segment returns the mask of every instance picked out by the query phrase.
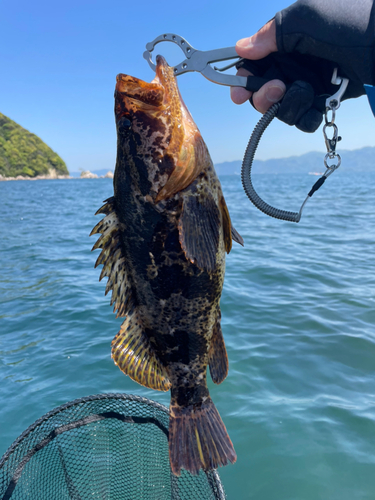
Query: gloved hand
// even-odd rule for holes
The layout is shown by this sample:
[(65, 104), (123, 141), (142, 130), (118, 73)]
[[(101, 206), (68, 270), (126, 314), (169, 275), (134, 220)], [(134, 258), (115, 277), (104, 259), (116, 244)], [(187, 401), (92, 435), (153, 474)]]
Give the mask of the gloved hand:
[(251, 38), (240, 40), (235, 47), (239, 55), (247, 59), (242, 64), (238, 74), (253, 74), (274, 80), (269, 82), (253, 95), (244, 89), (232, 88), (232, 98), (234, 102), (241, 103), (251, 97), (255, 107), (264, 113), (272, 103), (267, 101), (267, 90), (278, 86), (282, 95), (283, 81), (286, 86), (286, 93), (281, 104), (277, 117), (290, 125), (294, 125), (306, 132), (313, 132), (319, 127), (324, 110), (325, 98), (337, 91), (338, 87), (330, 83), (334, 68), (338, 66), (338, 76), (349, 78), (349, 84), (343, 99), (357, 97), (365, 93), (363, 84), (375, 85), (374, 57), (375, 35), (373, 0), (298, 0), (296, 3), (276, 14), (275, 18)]

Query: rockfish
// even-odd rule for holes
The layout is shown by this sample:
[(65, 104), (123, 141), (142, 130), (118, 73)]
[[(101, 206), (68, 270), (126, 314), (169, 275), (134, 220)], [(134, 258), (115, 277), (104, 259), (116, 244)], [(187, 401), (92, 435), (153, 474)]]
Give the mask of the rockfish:
[(118, 138), (116, 167), (114, 177), (114, 194), (97, 213), (106, 215), (91, 232), (102, 234), (92, 249), (102, 249), (95, 265), (104, 264), (100, 277), (108, 277), (106, 293), (112, 290), (112, 303), (117, 314), (126, 318), (112, 343), (112, 357), (116, 365), (136, 382), (149, 388), (164, 391), (171, 390), (169, 437), (170, 464), (174, 474), (179, 475), (182, 467), (196, 475), (200, 469), (209, 470), (236, 460), (236, 453), (218, 412), (210, 397), (206, 382), (207, 364), (213, 381), (219, 385), (227, 376), (228, 360), (220, 323), (220, 298), (224, 281), (225, 253), (231, 251), (232, 239), (243, 244), (242, 237), (233, 229), (223, 194), (205, 143), (180, 95), (172, 69), (162, 57), (157, 56), (156, 78), (150, 83), (122, 74), (118, 75), (115, 92), (115, 114)]

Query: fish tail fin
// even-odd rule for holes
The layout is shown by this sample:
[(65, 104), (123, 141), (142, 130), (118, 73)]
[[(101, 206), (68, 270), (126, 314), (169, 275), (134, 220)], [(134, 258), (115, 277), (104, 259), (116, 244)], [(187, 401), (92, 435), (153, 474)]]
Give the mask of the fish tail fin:
[(181, 468), (188, 470), (191, 474), (197, 475), (200, 469), (207, 470), (215, 469), (219, 466), (227, 465), (229, 462), (234, 463), (237, 458), (233, 445), (229, 437), (224, 424), (210, 396), (199, 406), (180, 407), (176, 405), (171, 405), (170, 409), (169, 436), (169, 447), (170, 461), (173, 474), (180, 475)]

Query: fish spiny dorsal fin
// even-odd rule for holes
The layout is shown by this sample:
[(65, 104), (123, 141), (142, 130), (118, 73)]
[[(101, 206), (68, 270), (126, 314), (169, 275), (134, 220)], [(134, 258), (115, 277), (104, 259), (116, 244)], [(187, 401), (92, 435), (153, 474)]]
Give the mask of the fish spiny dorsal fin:
[[(110, 213), (114, 211), (114, 197), (111, 197), (103, 201), (105, 203), (95, 214), (95, 215), (102, 214), (108, 215)], [(94, 230), (93, 230), (91, 234), (94, 234)]]
[(149, 388), (161, 391), (168, 391), (171, 386), (165, 367), (163, 366), (154, 352), (147, 335), (144, 333), (142, 323), (138, 316), (137, 309), (135, 308), (129, 312), (127, 317), (121, 326), (120, 330), (112, 342), (112, 357), (116, 365), (127, 375), (139, 384)]
[(99, 280), (104, 277), (108, 278), (105, 295), (112, 289), (111, 305), (114, 304), (114, 312), (118, 311), (116, 317), (121, 317), (126, 315), (133, 305), (131, 290), (131, 286), (126, 272), (125, 259), (123, 255), (121, 240), (120, 235), (121, 224), (117, 216), (114, 205), (114, 197), (107, 199), (104, 206), (99, 209), (96, 214), (105, 214), (106, 216), (95, 226), (90, 235), (101, 233), (100, 237), (94, 245), (92, 250), (100, 248), (101, 252), (95, 264), (95, 267), (103, 263), (103, 268)]
[(227, 353), (222, 332), (221, 325), (221, 313), (219, 309), (217, 320), (214, 327), (209, 350), (208, 355), (208, 360), (211, 378), (215, 384), (219, 384), (224, 381), (228, 373), (229, 366)]

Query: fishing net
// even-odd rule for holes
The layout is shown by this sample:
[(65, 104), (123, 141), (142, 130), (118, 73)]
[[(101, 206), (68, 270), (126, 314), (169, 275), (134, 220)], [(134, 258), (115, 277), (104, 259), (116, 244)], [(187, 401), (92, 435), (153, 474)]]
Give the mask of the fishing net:
[(169, 411), (166, 407), (145, 398), (122, 394), (102, 394), (79, 399), (65, 404), (49, 412), (28, 428), (10, 447), (0, 461), (0, 500), (18, 499), (39, 500), (83, 500), (87, 499), (114, 500), (205, 500), (226, 499), (220, 479), (216, 471), (202, 472), (196, 477), (183, 470), (180, 477), (174, 476), (169, 468), (168, 435)]

